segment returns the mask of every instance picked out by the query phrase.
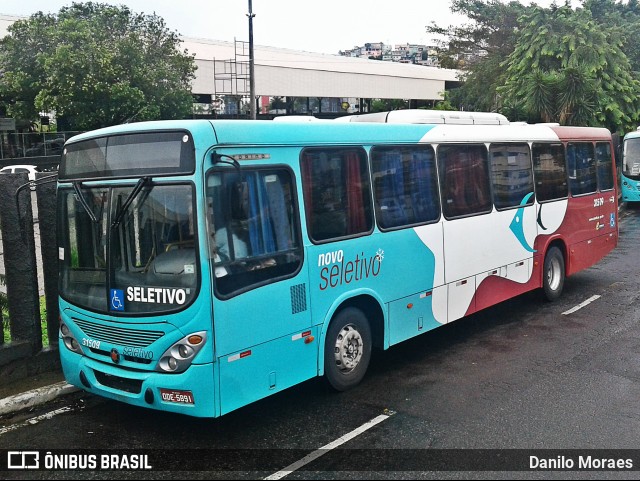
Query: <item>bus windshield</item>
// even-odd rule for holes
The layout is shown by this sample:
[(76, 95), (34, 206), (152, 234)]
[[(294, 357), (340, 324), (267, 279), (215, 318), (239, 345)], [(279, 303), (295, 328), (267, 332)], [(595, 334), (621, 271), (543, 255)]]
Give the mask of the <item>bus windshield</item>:
[(640, 137), (626, 139), (624, 143), (623, 168), (623, 174), (629, 177), (640, 178)]
[(147, 180), (133, 186), (101, 187), (66, 189), (60, 190), (58, 210), (61, 217), (59, 239), (61, 268), (60, 289), (61, 296), (79, 306), (93, 311), (148, 314), (179, 310), (187, 306), (194, 299), (198, 286), (198, 265), (195, 244), (194, 193), (192, 184), (154, 184)]

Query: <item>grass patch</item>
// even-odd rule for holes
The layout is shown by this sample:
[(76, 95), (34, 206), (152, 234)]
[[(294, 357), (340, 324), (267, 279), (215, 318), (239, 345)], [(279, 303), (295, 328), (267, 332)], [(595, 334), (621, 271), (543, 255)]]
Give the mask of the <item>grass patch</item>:
[[(49, 345), (47, 322), (47, 313), (45, 296), (40, 296), (39, 301), (40, 318), (42, 331), (42, 341), (43, 347), (48, 347)], [(9, 322), (9, 313), (7, 304), (0, 299), (0, 307), (2, 311), (2, 321), (3, 338), (5, 343), (9, 343), (11, 340)]]

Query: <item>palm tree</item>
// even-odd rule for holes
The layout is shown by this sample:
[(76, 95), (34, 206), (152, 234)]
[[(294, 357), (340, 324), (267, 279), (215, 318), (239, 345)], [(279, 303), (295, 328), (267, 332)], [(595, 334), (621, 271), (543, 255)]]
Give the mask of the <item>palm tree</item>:
[(629, 60), (621, 49), (622, 42), (619, 31), (614, 28), (606, 28), (594, 22), (589, 11), (584, 9), (574, 10), (568, 5), (548, 9), (534, 8), (529, 15), (522, 16), (515, 49), (502, 65), (506, 68), (505, 84), (497, 90), (504, 106), (522, 107), (532, 121), (557, 122), (564, 125), (606, 126), (613, 131), (628, 131), (640, 113), (640, 105), (637, 94), (640, 84), (631, 73)]

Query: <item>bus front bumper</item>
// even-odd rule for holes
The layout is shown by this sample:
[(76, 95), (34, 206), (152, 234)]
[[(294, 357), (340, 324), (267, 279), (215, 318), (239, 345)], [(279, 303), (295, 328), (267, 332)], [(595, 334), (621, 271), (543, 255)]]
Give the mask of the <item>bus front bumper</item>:
[(60, 342), (59, 349), (64, 376), (69, 383), (86, 391), (100, 396), (137, 406), (199, 417), (217, 417), (214, 383), (213, 364), (192, 365), (183, 373), (171, 374), (149, 371), (134, 371), (103, 363), (70, 351)]

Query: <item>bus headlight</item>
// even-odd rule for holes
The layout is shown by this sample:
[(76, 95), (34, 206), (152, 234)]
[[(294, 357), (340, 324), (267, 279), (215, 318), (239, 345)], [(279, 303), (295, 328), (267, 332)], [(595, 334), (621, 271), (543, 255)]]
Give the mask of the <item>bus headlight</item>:
[(156, 371), (172, 373), (179, 373), (185, 371), (191, 364), (197, 353), (201, 350), (205, 343), (206, 339), (206, 331), (201, 331), (187, 336), (175, 343), (168, 349), (163, 354), (160, 358), (156, 367)]
[(80, 354), (83, 354), (83, 352), (80, 345), (73, 335), (68, 327), (62, 322), (60, 322), (60, 334), (65, 345), (70, 351)]

